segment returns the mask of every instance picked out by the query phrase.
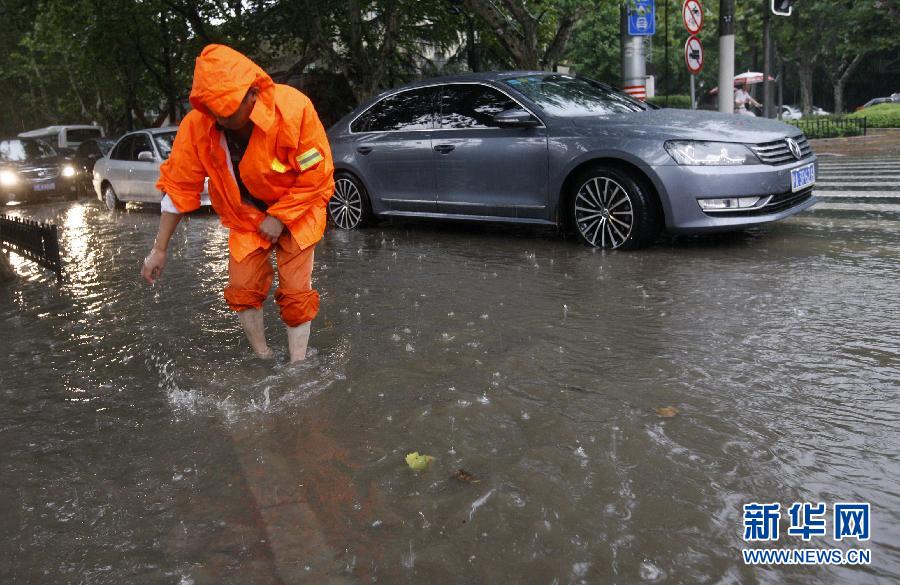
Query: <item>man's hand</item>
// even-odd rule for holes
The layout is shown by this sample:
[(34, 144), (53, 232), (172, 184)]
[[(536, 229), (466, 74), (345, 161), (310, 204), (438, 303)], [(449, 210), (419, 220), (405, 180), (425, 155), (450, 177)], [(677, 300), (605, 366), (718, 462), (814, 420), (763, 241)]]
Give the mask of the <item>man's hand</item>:
[(167, 255), (166, 251), (153, 248), (148, 256), (144, 260), (141, 275), (150, 285), (154, 284), (156, 279), (161, 275), (165, 266)]
[(260, 224), (258, 230), (261, 235), (268, 240), (273, 243), (277, 242), (283, 231), (285, 226), (280, 220), (268, 214)]

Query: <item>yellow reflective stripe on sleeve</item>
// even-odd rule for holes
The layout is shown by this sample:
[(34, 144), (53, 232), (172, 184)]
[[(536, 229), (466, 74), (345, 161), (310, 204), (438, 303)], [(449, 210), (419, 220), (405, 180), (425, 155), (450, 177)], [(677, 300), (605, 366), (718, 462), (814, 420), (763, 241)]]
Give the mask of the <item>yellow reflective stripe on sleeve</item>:
[(279, 173), (285, 173), (288, 169), (288, 167), (282, 163), (276, 158), (271, 161), (271, 169)]
[(315, 148), (311, 148), (296, 158), (300, 171), (305, 171), (325, 159), (320, 152)]
[(300, 155), (296, 159), (299, 165), (306, 160), (305, 159), (312, 157), (319, 154), (319, 152), (317, 148), (314, 147), (309, 149)]

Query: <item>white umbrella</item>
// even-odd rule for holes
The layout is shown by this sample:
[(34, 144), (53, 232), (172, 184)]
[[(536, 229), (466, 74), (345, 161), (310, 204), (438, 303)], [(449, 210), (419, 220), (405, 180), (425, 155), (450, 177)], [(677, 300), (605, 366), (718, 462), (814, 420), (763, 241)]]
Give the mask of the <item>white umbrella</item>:
[[(752, 72), (748, 71), (740, 74), (734, 77), (734, 84), (736, 85), (754, 84), (763, 82), (764, 74), (759, 72)], [(715, 95), (719, 92), (718, 87), (715, 87), (710, 90), (709, 95)], [(776, 81), (773, 77), (769, 75), (768, 80), (771, 81)]]
[[(734, 81), (735, 85), (760, 83), (764, 81), (764, 73), (746, 71), (746, 72), (735, 76)], [(773, 81), (775, 80), (772, 76), (768, 76), (769, 81)]]

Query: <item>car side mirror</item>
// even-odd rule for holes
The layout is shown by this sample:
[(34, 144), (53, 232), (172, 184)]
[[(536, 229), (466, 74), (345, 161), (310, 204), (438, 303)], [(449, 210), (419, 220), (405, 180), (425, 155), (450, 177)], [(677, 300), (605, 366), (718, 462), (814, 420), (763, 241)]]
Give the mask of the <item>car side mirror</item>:
[(524, 109), (515, 108), (500, 112), (494, 115), (493, 120), (497, 126), (505, 128), (525, 128), (539, 126), (540, 122), (532, 115)]
[(141, 151), (138, 155), (137, 160), (147, 162), (155, 162), (155, 157), (152, 152), (148, 151)]

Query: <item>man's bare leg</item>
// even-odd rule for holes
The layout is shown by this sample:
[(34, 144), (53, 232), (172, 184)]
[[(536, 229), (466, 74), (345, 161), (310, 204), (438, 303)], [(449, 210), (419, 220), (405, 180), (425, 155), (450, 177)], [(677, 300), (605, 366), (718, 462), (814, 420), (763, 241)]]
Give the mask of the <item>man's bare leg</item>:
[(273, 356), (272, 350), (267, 345), (265, 337), (263, 315), (262, 309), (256, 309), (250, 308), (238, 312), (238, 316), (247, 338), (251, 346), (258, 357), (266, 359)]
[(305, 359), (310, 334), (311, 322), (307, 322), (295, 327), (286, 327), (288, 336), (289, 353), (291, 362), (301, 361)]

